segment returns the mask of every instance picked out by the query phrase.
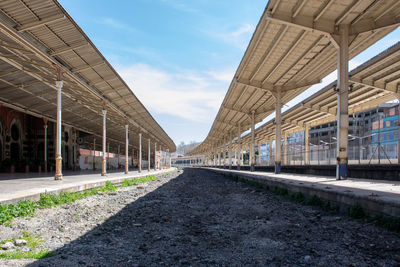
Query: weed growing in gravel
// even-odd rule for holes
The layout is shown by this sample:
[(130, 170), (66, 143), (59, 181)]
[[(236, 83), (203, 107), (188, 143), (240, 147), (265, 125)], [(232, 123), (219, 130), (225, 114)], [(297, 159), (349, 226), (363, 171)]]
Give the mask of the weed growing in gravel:
[(48, 249), (43, 249), (38, 252), (34, 251), (23, 251), (19, 250), (15, 251), (7, 252), (0, 253), (0, 258), (3, 259), (29, 259), (27, 258), (36, 259), (41, 259), (51, 257), (55, 255), (53, 253), (48, 251)]
[(350, 207), (349, 207), (347, 212), (348, 216), (349, 216), (356, 219), (361, 219), (366, 217), (366, 215), (362, 207), (358, 204), (358, 203), (354, 205)]
[(274, 193), (278, 195), (287, 196), (288, 194), (288, 190), (283, 188), (275, 187), (273, 191)]
[[(7, 259), (24, 259), (28, 258), (39, 259), (45, 258), (53, 256), (53, 254), (46, 249), (38, 251), (32, 251), (34, 250), (27, 251), (23, 251), (20, 249), (15, 250), (17, 251), (11, 251), (1, 252), (0, 254), (0, 258)], [(45, 242), (40, 238), (40, 235), (33, 236), (33, 235), (26, 231), (24, 231), (22, 236), (11, 239), (5, 240), (0, 241), (0, 244), (5, 244), (6, 242), (10, 242), (15, 243), (13, 242), (17, 239), (23, 239), (27, 241), (27, 243), (22, 246), (27, 247), (28, 247), (32, 249), (36, 249), (37, 248)]]
[(400, 218), (390, 217), (377, 216), (373, 218), (367, 218), (368, 222), (369, 221), (375, 222), (375, 224), (390, 230), (395, 231), (395, 232), (400, 234)]
[(305, 199), (304, 195), (300, 192), (296, 192), (298, 193), (291, 194), (290, 197), (293, 200), (299, 203), (304, 203)]
[(368, 216), (364, 211), (362, 207), (361, 207), (358, 203), (348, 208), (347, 213), (350, 217), (357, 219), (375, 223), (377, 225), (385, 228), (400, 234), (400, 220), (399, 218), (391, 217), (385, 217), (381, 215), (375, 216)]
[(142, 183), (144, 183), (158, 179), (157, 178), (157, 177), (153, 175), (149, 176), (147, 176), (139, 178), (127, 179), (126, 179), (122, 182), (121, 187), (126, 187), (136, 185)]
[[(373, 216), (368, 216), (359, 204), (357, 204), (348, 208), (347, 215), (353, 218), (366, 221), (371, 222), (378, 226), (382, 227), (400, 234), (400, 219), (395, 217)], [(291, 199), (299, 203), (306, 205), (313, 206), (317, 206), (321, 208), (326, 211), (338, 212), (339, 210), (337, 206), (332, 206), (329, 201), (324, 201), (314, 194), (311, 198), (307, 198), (300, 192), (289, 194), (287, 189), (278, 187), (274, 187), (272, 191), (275, 194), (283, 196)], [(263, 187), (263, 186), (257, 182), (248, 180), (244, 178), (239, 178), (238, 176), (230, 174), (224, 174), (224, 176), (235, 181), (244, 183), (257, 188), (256, 191), (260, 191), (262, 188), (269, 189), (268, 185)]]
[(17, 204), (0, 205), (0, 224), (4, 224), (10, 221), (12, 218), (17, 217), (32, 215), (33, 215), (36, 208), (36, 206), (34, 202), (30, 201), (21, 201)]
[(105, 193), (108, 192), (115, 192), (117, 189), (117, 187), (113, 185), (110, 181), (106, 181), (106, 183), (102, 188), (101, 186), (100, 191)]
[(37, 248), (44, 243), (44, 240), (41, 239), (41, 235), (32, 236), (29, 232), (25, 231), (23, 232), (23, 236), (18, 239), (23, 239), (27, 241), (27, 246), (31, 248)]
[[(100, 192), (106, 193), (111, 192), (115, 192), (118, 188), (109, 181), (107, 181), (105, 185), (98, 189), (95, 188), (90, 190), (86, 190), (81, 192), (73, 192), (71, 193), (63, 191), (59, 194), (45, 193), (41, 194), (39, 201), (35, 202), (27, 200), (25, 201), (21, 201), (16, 204), (10, 204), (0, 205), (0, 224), (9, 225), (12, 219), (18, 217), (32, 216), (37, 208), (43, 209), (74, 202), (77, 200), (82, 199), (86, 197), (96, 195)], [(137, 184), (149, 182), (157, 179), (157, 177), (153, 175), (144, 177), (124, 180), (120, 187), (124, 187), (131, 186)]]

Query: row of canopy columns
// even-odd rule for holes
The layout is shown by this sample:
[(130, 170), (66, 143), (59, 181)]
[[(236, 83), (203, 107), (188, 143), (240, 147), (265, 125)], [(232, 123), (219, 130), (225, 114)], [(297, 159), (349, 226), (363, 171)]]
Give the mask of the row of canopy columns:
[[(349, 25), (340, 25), (338, 35), (332, 36), (334, 44), (337, 49), (337, 84), (338, 88), (337, 105), (337, 123), (338, 127), (337, 134), (337, 152), (336, 179), (347, 179), (348, 151), (348, 129), (349, 125), (348, 110), (348, 101), (349, 79), (348, 67), (349, 55)], [(282, 105), (281, 90), (276, 90), (273, 94), (275, 101), (275, 141), (277, 145), (275, 145), (275, 173), (279, 174), (281, 171), (282, 157), (280, 141), (282, 138), (282, 132), (281, 127), (282, 123), (281, 112)], [(253, 110), (249, 116), (251, 122), (250, 127), (251, 133), (251, 137), (249, 153), (249, 160), (250, 170), (254, 172), (255, 166), (255, 114)], [(305, 151), (309, 152), (309, 142), (308, 142), (310, 126), (307, 123), (304, 127), (305, 135)], [(242, 149), (241, 138), (241, 128), (239, 123), (238, 127), (237, 146), (238, 155)], [(217, 154), (217, 160), (214, 152), (214, 165), (221, 165), (220, 153)], [(309, 153), (305, 153), (305, 164), (308, 165), (310, 161)], [(285, 133), (284, 152), (287, 148), (287, 136)], [(231, 150), (229, 148), (229, 168), (231, 168)], [(237, 169), (240, 170), (241, 160), (237, 161)], [(271, 145), (269, 147), (269, 154), (272, 155), (272, 150)], [(231, 147), (232, 138), (230, 138), (229, 146)], [(224, 139), (223, 146), (227, 145)], [(225, 155), (224, 157), (224, 168), (225, 166)], [(287, 163), (285, 158), (283, 163)], [(270, 162), (273, 158), (270, 156)], [(218, 151), (217, 147), (214, 151)], [(270, 139), (270, 144), (273, 143)], [(400, 145), (399, 152), (400, 154)]]
[[(62, 138), (62, 89), (63, 85), (62, 76), (62, 68), (55, 66), (57, 77), (56, 83), (57, 91), (57, 112), (56, 135), (56, 149), (55, 180), (62, 180), (62, 156), (61, 152)], [(102, 113), (103, 117), (102, 150), (102, 166), (101, 175), (104, 176), (107, 174), (106, 139), (106, 134), (107, 126), (106, 128), (107, 116), (106, 104), (104, 101)], [(166, 161), (163, 167), (163, 164), (162, 148), (160, 144), (159, 149), (159, 163), (156, 162), (156, 157), (154, 157), (154, 170), (166, 168), (171, 168), (171, 158), (169, 154), (168, 148)], [(129, 156), (129, 126), (126, 122), (125, 129), (125, 174), (128, 174), (129, 168), (129, 164), (128, 160)], [(44, 119), (44, 134), (45, 138), (44, 143), (44, 158), (45, 170), (47, 170), (47, 119)], [(139, 133), (138, 172), (142, 172), (142, 133)], [(149, 137), (148, 142), (148, 171), (150, 172), (151, 168), (150, 164), (151, 158), (151, 141)], [(157, 148), (157, 144), (155, 141), (154, 148), (154, 155), (156, 155)], [(120, 153), (118, 148), (118, 154)]]

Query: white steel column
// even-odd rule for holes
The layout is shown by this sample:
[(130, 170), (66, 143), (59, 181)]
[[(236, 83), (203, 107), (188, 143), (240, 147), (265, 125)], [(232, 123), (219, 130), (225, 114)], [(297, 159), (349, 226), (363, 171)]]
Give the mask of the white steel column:
[(155, 141), (154, 148), (154, 170), (157, 170), (158, 166), (157, 168), (158, 160), (156, 156), (157, 148), (157, 144)]
[(241, 146), (241, 126), (239, 122), (238, 129), (238, 154), (239, 152), (238, 157), (239, 159), (237, 163), (237, 170), (240, 170), (241, 162), (241, 149), (242, 151)]
[(348, 71), (349, 49), (349, 25), (339, 25), (339, 33), (338, 66), (338, 93), (337, 104), (338, 108), (337, 117), (338, 122), (337, 123), (338, 127), (337, 136), (337, 160), (336, 177), (338, 180), (347, 178), (348, 152), (348, 127), (349, 123), (348, 112), (348, 84), (349, 78)]
[(55, 162), (56, 160), (55, 169), (55, 180), (62, 180), (62, 156), (61, 152), (62, 142), (61, 135), (62, 137), (62, 93), (63, 81), (61, 81), (61, 69), (57, 68), (57, 79), (56, 83), (57, 91), (57, 121), (56, 142), (56, 157)]
[(138, 172), (140, 173), (142, 170), (142, 135), (143, 134), (139, 133), (139, 146), (138, 161)]
[(48, 163), (47, 160), (48, 156), (47, 155), (47, 137), (48, 119), (43, 118), (45, 119), (43, 119), (44, 123), (44, 167), (46, 174), (47, 172)]
[(216, 155), (215, 150), (214, 148), (213, 159), (213, 167), (217, 166), (216, 165)]
[(161, 146), (160, 144), (160, 169), (161, 171), (163, 169), (163, 165), (162, 162), (163, 164), (162, 159), (163, 161)]
[(169, 152), (169, 149), (167, 149), (168, 157), (168, 168), (171, 168), (171, 156)]
[(249, 158), (250, 171), (254, 171), (255, 169), (255, 165), (254, 167), (255, 161), (255, 149), (254, 151), (255, 144), (254, 140), (255, 134), (255, 113), (256, 112), (252, 111), (251, 116), (251, 136), (250, 153), (250, 160)]
[(117, 153), (118, 151), (118, 158), (117, 156), (118, 162), (117, 167), (118, 165), (117, 169), (121, 168), (120, 167), (120, 163), (119, 165), (120, 159), (120, 144), (118, 144), (118, 148)]
[(287, 141), (288, 137), (287, 133), (285, 133), (284, 136), (284, 152), (283, 150), (284, 156), (284, 165), (288, 165), (288, 154), (287, 156), (288, 152), (287, 147), (288, 139)]
[(102, 170), (101, 175), (104, 176), (106, 175), (106, 163), (107, 165), (106, 156), (106, 118), (107, 110), (105, 109), (103, 109), (103, 145), (102, 143), (103, 147), (102, 162)]
[(272, 154), (272, 147), (273, 139), (270, 139), (269, 144), (269, 164), (270, 166), (273, 165)]
[(111, 143), (107, 143), (107, 166), (109, 170), (109, 165), (110, 165), (109, 161), (110, 147), (109, 148), (110, 144)]
[(150, 164), (151, 160), (151, 149), (150, 145), (151, 147), (151, 141), (149, 137), (148, 142), (148, 170), (150, 173), (151, 168)]
[[(397, 154), (398, 164), (400, 164), (400, 90), (398, 93), (398, 98), (399, 102), (398, 107), (398, 138), (397, 143), (398, 141), (397, 146)], [(360, 139), (361, 141), (361, 138)]]
[(280, 173), (281, 165), (281, 108), (282, 104), (281, 103), (281, 91), (277, 90), (275, 102), (275, 113), (276, 111), (275, 121), (276, 122), (275, 129), (275, 173), (278, 174)]
[(125, 142), (125, 174), (128, 174), (129, 165), (128, 164), (128, 157), (129, 141), (129, 131), (128, 127), (129, 127), (127, 123), (125, 126), (126, 141)]
[(310, 163), (310, 158), (309, 141), (309, 134), (310, 126), (311, 125), (307, 124), (305, 126), (304, 136), (305, 148), (305, 165), (309, 165)]
[(232, 137), (230, 133), (229, 135), (229, 145), (228, 150), (229, 148), (228, 152), (229, 164), (229, 169), (232, 169)]
[(93, 155), (92, 159), (93, 163), (93, 171), (95, 171), (96, 167), (95, 161), (96, 147), (96, 140), (94, 137), (93, 142)]

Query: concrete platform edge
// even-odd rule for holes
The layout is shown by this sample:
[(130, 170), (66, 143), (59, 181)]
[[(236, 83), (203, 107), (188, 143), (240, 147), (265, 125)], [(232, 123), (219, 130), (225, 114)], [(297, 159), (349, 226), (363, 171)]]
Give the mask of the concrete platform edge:
[(43, 190), (37, 193), (29, 194), (19, 197), (15, 197), (8, 199), (0, 200), (0, 205), (9, 204), (15, 204), (21, 201), (28, 200), (33, 201), (37, 201), (40, 199), (40, 195), (43, 193), (59, 194), (64, 191), (69, 193), (76, 192), (80, 192), (85, 190), (89, 190), (95, 188), (99, 188), (105, 185), (108, 180), (117, 186), (121, 184), (124, 180), (129, 179), (144, 177), (151, 175), (158, 175), (167, 173), (172, 172), (178, 170), (173, 167), (171, 168), (162, 170), (162, 171), (159, 170), (155, 172), (144, 172), (140, 174), (131, 174), (133, 175), (128, 174), (122, 178), (118, 177), (113, 178), (111, 177), (103, 181), (87, 182), (83, 181), (83, 182), (77, 185), (70, 186), (68, 185), (64, 187), (55, 189)]
[(267, 186), (271, 188), (277, 187), (287, 189), (289, 193), (294, 193), (301, 192), (306, 197), (311, 197), (315, 195), (321, 199), (330, 203), (338, 207), (340, 212), (347, 212), (348, 208), (357, 204), (361, 206), (366, 214), (371, 215), (378, 215), (395, 217), (400, 218), (400, 207), (399, 203), (396, 203), (377, 198), (366, 196), (361, 196), (356, 194), (338, 191), (312, 187), (301, 182), (295, 182), (281, 178), (271, 177), (267, 174), (261, 175), (245, 173), (239, 171), (210, 168), (205, 167), (204, 169), (223, 174), (231, 174), (247, 180), (257, 182), (263, 186)]

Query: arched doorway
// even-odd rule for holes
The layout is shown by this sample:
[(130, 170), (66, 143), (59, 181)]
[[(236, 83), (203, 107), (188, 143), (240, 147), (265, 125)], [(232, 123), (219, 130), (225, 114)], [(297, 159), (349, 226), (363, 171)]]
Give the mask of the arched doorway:
[(16, 123), (13, 123), (10, 129), (11, 140), (10, 149), (10, 156), (11, 160), (16, 161), (20, 160), (20, 142), (21, 134), (20, 129), (17, 125)]

